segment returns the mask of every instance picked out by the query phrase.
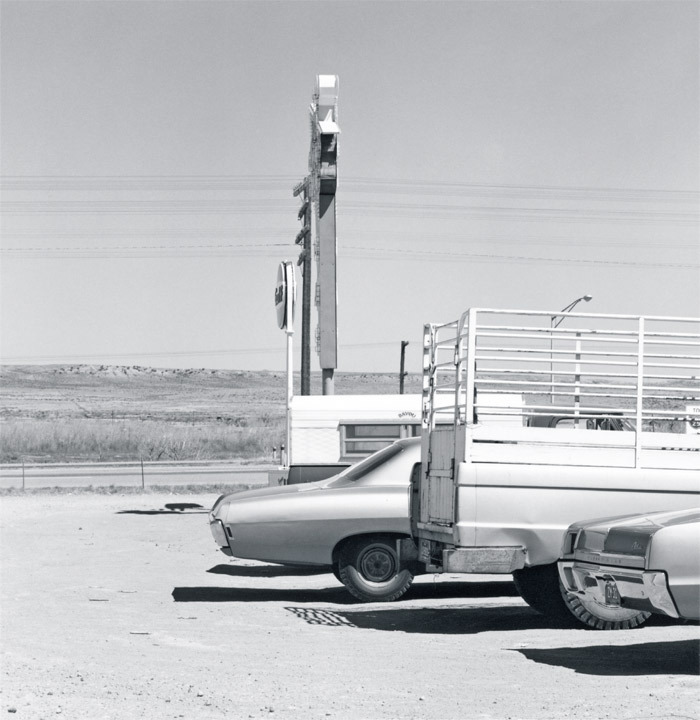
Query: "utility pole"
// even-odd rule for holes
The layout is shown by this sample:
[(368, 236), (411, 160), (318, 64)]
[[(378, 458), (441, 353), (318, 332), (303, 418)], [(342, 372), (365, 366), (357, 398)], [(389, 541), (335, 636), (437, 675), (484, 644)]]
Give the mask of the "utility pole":
[(404, 371), (405, 365), (405, 353), (406, 347), (409, 343), (409, 341), (403, 340), (401, 343), (400, 368), (399, 381), (399, 393), (404, 395), (404, 379), (408, 373)]

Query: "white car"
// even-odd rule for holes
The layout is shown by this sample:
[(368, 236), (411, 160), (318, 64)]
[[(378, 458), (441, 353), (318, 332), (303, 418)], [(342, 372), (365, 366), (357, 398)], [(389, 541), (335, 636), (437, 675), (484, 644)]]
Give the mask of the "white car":
[(604, 615), (607, 609), (628, 609), (632, 624), (637, 626), (640, 610), (644, 620), (652, 613), (666, 614), (672, 618), (700, 619), (700, 509), (641, 514), (576, 523), (568, 529), (559, 568), (560, 577), (565, 590), (578, 599), (577, 613), (586, 614), (589, 607), (595, 607), (597, 615)]
[(410, 514), (411, 476), (420, 470), (420, 438), (399, 440), (327, 480), (253, 490), (221, 496), (212, 509), (209, 518), (212, 535), (222, 551), (232, 557), (253, 559), (282, 564), (327, 566), (356, 598), (365, 601), (382, 601), (395, 600), (406, 592), (420, 566), (417, 562), (417, 549), (411, 537)]

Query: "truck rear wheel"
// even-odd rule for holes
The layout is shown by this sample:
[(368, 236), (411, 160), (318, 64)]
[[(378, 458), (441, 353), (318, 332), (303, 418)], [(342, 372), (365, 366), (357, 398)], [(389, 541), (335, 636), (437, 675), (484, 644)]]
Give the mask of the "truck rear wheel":
[(340, 579), (354, 597), (365, 602), (386, 602), (396, 600), (406, 592), (412, 583), (413, 575), (409, 569), (401, 565), (396, 549), (396, 539), (377, 536), (354, 541), (341, 552), (338, 565)]
[(560, 581), (556, 563), (517, 570), (513, 574), (514, 582), (521, 596), (533, 609), (558, 621), (600, 630), (613, 630), (633, 628), (643, 624), (651, 613), (625, 608), (611, 608), (583, 599), (566, 591)]

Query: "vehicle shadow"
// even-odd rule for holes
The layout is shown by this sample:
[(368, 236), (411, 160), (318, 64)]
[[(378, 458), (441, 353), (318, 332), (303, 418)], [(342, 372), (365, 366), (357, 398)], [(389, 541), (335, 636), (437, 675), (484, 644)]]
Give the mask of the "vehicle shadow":
[[(575, 629), (588, 634), (598, 632), (581, 627), (575, 627), (565, 621), (561, 622), (540, 614), (526, 605), (493, 605), (479, 607), (389, 608), (373, 605), (370, 609), (362, 610), (304, 607), (286, 607), (285, 609), (311, 625), (341, 625), (368, 630), (381, 630), (391, 632), (421, 633), (447, 635), (474, 635), (478, 633), (511, 630)], [(547, 650), (520, 650), (525, 654), (534, 653), (530, 659), (542, 662), (562, 660), (561, 664), (568, 667), (564, 661), (568, 657), (565, 651), (570, 651), (571, 657), (576, 657), (579, 664), (584, 668), (583, 656), (586, 660), (585, 668), (592, 670), (602, 670), (596, 667), (595, 652), (591, 651), (589, 663), (585, 652), (588, 648), (563, 648), (562, 652)], [(610, 664), (610, 668), (619, 670), (623, 675), (624, 664), (616, 668), (614, 659)], [(624, 659), (624, 647), (610, 648), (622, 654), (620, 659)], [(697, 671), (697, 643), (694, 651), (696, 673)]]
[(357, 611), (302, 607), (288, 607), (284, 608), (309, 624), (336, 626), (340, 625), (363, 629), (421, 634), (468, 635), (484, 632), (557, 628), (561, 626), (524, 605), (520, 606), (501, 606), (473, 607), (401, 608), (361, 610)]
[[(283, 566), (251, 566), (217, 565), (207, 571), (216, 574), (224, 574), (242, 577), (272, 577), (328, 574), (333, 587), (325, 588), (241, 588), (204, 586), (196, 587), (175, 587), (172, 594), (176, 602), (277, 602), (281, 601), (304, 602), (337, 602), (356, 605), (362, 604), (350, 595), (346, 589), (334, 578), (330, 577), (330, 571), (318, 568)], [(403, 597), (401, 601), (436, 599), (461, 599), (519, 597), (513, 582), (456, 582), (418, 583), (413, 585)], [(304, 600), (296, 600), (303, 595)]]
[(164, 509), (142, 510), (139, 509), (118, 511), (114, 514), (158, 515), (171, 514), (206, 514), (210, 511), (197, 503), (166, 503)]
[(221, 564), (213, 567), (206, 571), (209, 573), (226, 575), (238, 577), (259, 577), (263, 578), (270, 577), (299, 576), (305, 576), (327, 574), (331, 573), (330, 568), (314, 566), (288, 566), (276, 565), (254, 566), (232, 565)]
[(534, 662), (571, 669), (581, 674), (609, 676), (658, 675), (697, 675), (700, 671), (700, 643), (696, 640), (680, 640), (674, 641), (640, 643), (632, 645), (601, 645), (582, 647), (566, 647), (543, 649), (519, 649), (515, 650)]
[(404, 594), (404, 599), (409, 600), (437, 598), (483, 598), (520, 597), (513, 581), (486, 582), (471, 582), (449, 581), (437, 583), (416, 583)]
[(175, 602), (297, 602), (322, 602), (338, 604), (353, 604), (353, 599), (342, 586), (319, 589), (275, 589), (204, 587), (174, 587), (172, 595)]

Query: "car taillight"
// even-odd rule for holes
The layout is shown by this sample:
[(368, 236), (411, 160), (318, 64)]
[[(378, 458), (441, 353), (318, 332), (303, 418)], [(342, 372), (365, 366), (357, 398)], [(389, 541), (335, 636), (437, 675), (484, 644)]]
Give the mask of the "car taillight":
[(621, 527), (619, 528), (612, 528), (609, 532), (605, 542), (604, 551), (607, 553), (612, 553), (638, 556), (645, 557), (647, 549), (653, 535), (652, 533), (642, 531), (638, 528), (632, 528)]
[(567, 556), (573, 554), (576, 544), (579, 533), (578, 531), (568, 531), (566, 534), (563, 546), (562, 555)]

